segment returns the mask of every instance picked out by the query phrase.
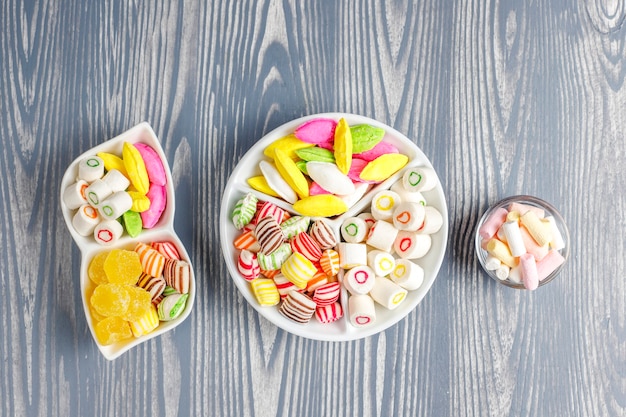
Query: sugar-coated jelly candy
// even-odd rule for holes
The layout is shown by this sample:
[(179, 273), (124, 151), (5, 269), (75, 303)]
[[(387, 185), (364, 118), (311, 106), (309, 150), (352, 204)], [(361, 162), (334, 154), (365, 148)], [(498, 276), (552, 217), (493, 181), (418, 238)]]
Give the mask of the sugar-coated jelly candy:
[(131, 329), (128, 322), (119, 317), (108, 317), (96, 324), (95, 329), (96, 336), (99, 342), (104, 345), (109, 345), (132, 337)]
[(109, 254), (104, 262), (104, 270), (108, 278), (109, 282), (114, 283), (132, 285), (136, 284), (142, 272), (142, 266), (138, 254), (134, 251), (119, 249), (113, 249)]
[(114, 283), (98, 285), (90, 298), (90, 303), (99, 314), (107, 317), (124, 315), (127, 311), (130, 304), (130, 295), (127, 289), (130, 287)]
[(104, 270), (104, 263), (106, 259), (109, 254), (109, 251), (102, 251), (95, 255), (89, 265), (88, 270), (88, 275), (92, 282), (98, 285), (100, 284), (109, 283), (108, 279)]
[(133, 286), (128, 286), (126, 289), (128, 292), (130, 298), (127, 311), (122, 316), (122, 318), (128, 321), (137, 321), (147, 313), (151, 307), (152, 303), (152, 297), (150, 293), (142, 288)]

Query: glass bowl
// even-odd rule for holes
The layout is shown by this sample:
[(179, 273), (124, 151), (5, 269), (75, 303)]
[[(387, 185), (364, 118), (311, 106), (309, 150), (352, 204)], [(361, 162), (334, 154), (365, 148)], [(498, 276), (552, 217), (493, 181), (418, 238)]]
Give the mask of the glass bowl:
[[(512, 205), (522, 205), (522, 210), (533, 211), (550, 232), (553, 239), (550, 243), (545, 244), (539, 248), (535, 247), (536, 242), (526, 243), (532, 249), (527, 249), (528, 253), (537, 253), (536, 258), (540, 258), (535, 263), (539, 268), (539, 278), (535, 286), (539, 287), (548, 284), (557, 277), (566, 264), (569, 256), (570, 247), (569, 232), (565, 222), (557, 209), (546, 201), (529, 195), (518, 195), (505, 198), (490, 206), (480, 219), (476, 228), (475, 237), (475, 248), (477, 257), (481, 266), (485, 273), (499, 283), (512, 288), (526, 290), (536, 288), (531, 284), (525, 285), (520, 268), (520, 256), (514, 256), (510, 253), (516, 266), (509, 268), (509, 275), (493, 267), (498, 263), (490, 255), (486, 248), (490, 233), (488, 229), (493, 231), (503, 218), (496, 220), (498, 216), (504, 216), (503, 209), (510, 213)], [(506, 235), (501, 227), (497, 227), (496, 238), (501, 242), (506, 242)], [(520, 224), (519, 229), (525, 235), (525, 242), (529, 242), (527, 228)], [(555, 251), (549, 258), (542, 258), (549, 251)], [(553, 220), (549, 226), (547, 220), (550, 216)], [(540, 264), (542, 259), (546, 259), (543, 265)], [(509, 245), (505, 243), (506, 247), (510, 250)], [(512, 221), (512, 216), (507, 218)], [(489, 224), (491, 219), (491, 228)]]

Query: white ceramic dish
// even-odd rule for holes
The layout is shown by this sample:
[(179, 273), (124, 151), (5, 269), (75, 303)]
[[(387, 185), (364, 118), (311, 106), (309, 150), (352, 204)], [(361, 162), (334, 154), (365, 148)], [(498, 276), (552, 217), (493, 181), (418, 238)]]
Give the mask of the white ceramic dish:
[[(137, 338), (133, 338), (110, 345), (103, 345), (99, 343), (96, 337), (86, 294), (90, 293), (95, 286), (89, 278), (87, 272), (89, 264), (94, 256), (101, 251), (120, 248), (132, 250), (138, 242), (148, 243), (162, 241), (169, 241), (175, 244), (182, 258), (191, 264), (189, 256), (184, 246), (174, 230), (173, 225), (175, 209), (175, 198), (171, 173), (167, 160), (158, 139), (149, 124), (144, 122), (136, 126), (116, 137), (90, 149), (75, 159), (69, 166), (62, 179), (60, 190), (60, 198), (62, 213), (68, 229), (81, 252), (80, 283), (83, 307), (92, 336), (100, 351), (106, 359), (113, 360), (133, 347), (173, 329), (185, 320), (189, 315), (194, 305), (196, 288), (194, 268), (191, 266), (191, 280), (189, 294), (184, 311), (174, 320), (160, 323), (158, 327), (148, 334)], [(158, 223), (152, 229), (145, 229), (135, 239), (125, 234), (114, 244), (110, 246), (102, 246), (95, 241), (92, 236), (84, 237), (77, 233), (72, 224), (72, 218), (74, 211), (67, 208), (63, 202), (63, 192), (70, 185), (75, 182), (78, 172), (78, 163), (86, 157), (94, 155), (99, 152), (107, 152), (122, 156), (123, 142), (138, 143), (144, 143), (152, 147), (159, 155), (164, 163), (167, 180), (166, 188), (167, 192), (167, 204)]]
[[(422, 151), (404, 135), (384, 124), (363, 116), (340, 113), (329, 113), (307, 116), (284, 124), (263, 137), (245, 154), (232, 173), (224, 191), (220, 214), (220, 235), (222, 249), (230, 275), (239, 290), (249, 303), (264, 317), (285, 331), (307, 338), (330, 341), (344, 341), (362, 338), (381, 332), (405, 317), (419, 304), (434, 283), (442, 263), (447, 244), (448, 228), (448, 216), (444, 193), (439, 180), (436, 188), (423, 194), (428, 204), (439, 210), (443, 217), (443, 224), (440, 230), (432, 236), (432, 245), (429, 254), (415, 262), (424, 268), (424, 281), (420, 288), (409, 292), (405, 300), (393, 312), (376, 304), (377, 319), (372, 325), (357, 328), (351, 325), (346, 314), (348, 310), (346, 291), (342, 291), (341, 301), (345, 316), (336, 322), (328, 324), (321, 324), (313, 317), (309, 323), (300, 324), (288, 319), (280, 313), (277, 307), (264, 307), (259, 305), (251, 291), (249, 283), (242, 278), (237, 268), (238, 250), (233, 246), (233, 242), (240, 232), (234, 226), (231, 220), (231, 213), (238, 199), (250, 192), (256, 195), (260, 199), (273, 202), (282, 208), (294, 213), (292, 206), (284, 201), (258, 192), (249, 187), (246, 179), (261, 174), (258, 163), (265, 158), (263, 151), (270, 143), (294, 132), (296, 128), (306, 121), (317, 118), (327, 118), (338, 120), (343, 116), (349, 125), (366, 124), (382, 128), (386, 131), (384, 140), (393, 144), (403, 153), (409, 157), (409, 162), (406, 167), (425, 166), (432, 168), (432, 164)], [(389, 187), (402, 176), (404, 169), (367, 192), (363, 198), (342, 215), (329, 220), (338, 236), (342, 220), (368, 210), (371, 200), (376, 192)]]

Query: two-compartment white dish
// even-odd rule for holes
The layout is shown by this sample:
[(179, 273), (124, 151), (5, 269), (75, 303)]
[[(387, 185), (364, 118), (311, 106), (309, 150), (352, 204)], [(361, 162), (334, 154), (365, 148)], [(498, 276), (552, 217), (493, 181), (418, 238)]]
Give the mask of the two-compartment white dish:
[[(196, 291), (195, 272), (192, 264), (190, 288), (184, 311), (176, 319), (169, 321), (161, 321), (158, 327), (150, 333), (140, 337), (127, 339), (111, 345), (102, 345), (96, 337), (94, 329), (95, 324), (91, 316), (87, 295), (93, 290), (94, 285), (88, 277), (88, 267), (93, 257), (101, 251), (115, 249), (125, 249), (132, 250), (138, 242), (148, 243), (166, 241), (172, 242), (177, 248), (181, 257), (191, 264), (190, 258), (183, 244), (174, 229), (173, 225), (175, 209), (175, 197), (170, 168), (158, 138), (148, 123), (143, 122), (116, 137), (88, 150), (74, 160), (67, 169), (62, 179), (60, 190), (61, 208), (66, 225), (81, 253), (80, 284), (83, 307), (92, 336), (100, 351), (106, 359), (112, 360), (118, 357), (133, 347), (173, 329), (184, 321), (190, 314), (194, 304)], [(82, 236), (76, 232), (72, 223), (72, 218), (75, 210), (70, 210), (63, 202), (63, 194), (66, 188), (75, 182), (78, 175), (78, 164), (86, 157), (95, 155), (100, 152), (106, 152), (121, 156), (124, 142), (137, 143), (145, 143), (154, 149), (160, 157), (164, 165), (167, 181), (166, 187), (167, 197), (167, 204), (157, 224), (152, 229), (145, 229), (134, 239), (126, 233), (112, 245), (104, 246), (96, 242), (93, 236)]]
[(350, 324), (348, 317), (348, 297), (345, 289), (342, 290), (341, 301), (345, 316), (331, 324), (322, 324), (313, 317), (309, 323), (301, 324), (293, 321), (282, 315), (277, 307), (264, 307), (259, 305), (248, 283), (238, 271), (237, 264), (239, 251), (233, 245), (234, 240), (241, 232), (235, 228), (231, 220), (232, 211), (237, 201), (249, 192), (255, 194), (260, 200), (269, 201), (290, 212), (297, 214), (289, 203), (253, 190), (247, 183), (248, 178), (260, 175), (259, 162), (267, 158), (263, 154), (264, 149), (274, 141), (293, 133), (297, 127), (307, 121), (318, 118), (338, 119), (345, 118), (349, 125), (367, 124), (384, 129), (386, 133), (383, 140), (396, 146), (400, 152), (408, 156), (409, 161), (406, 167), (383, 182), (374, 186), (355, 204), (346, 213), (328, 220), (339, 237), (339, 228), (344, 219), (369, 210), (372, 198), (378, 191), (390, 188), (402, 175), (406, 168), (420, 166), (432, 168), (432, 164), (423, 152), (408, 138), (391, 127), (369, 118), (357, 115), (341, 113), (325, 113), (312, 115), (291, 121), (270, 132), (257, 142), (243, 157), (232, 172), (224, 191), (220, 214), (220, 236), (222, 249), (228, 270), (235, 284), (243, 296), (262, 316), (282, 329), (291, 333), (311, 339), (331, 341), (343, 341), (359, 339), (381, 332), (398, 322), (414, 310), (430, 289), (436, 278), (442, 263), (446, 248), (448, 233), (448, 215), (444, 193), (439, 181), (435, 189), (422, 193), (428, 204), (437, 209), (443, 217), (443, 224), (440, 230), (432, 236), (432, 246), (427, 255), (416, 261), (424, 270), (424, 281), (418, 289), (409, 292), (404, 301), (393, 311), (376, 304), (376, 320), (373, 324), (362, 327), (355, 327)]

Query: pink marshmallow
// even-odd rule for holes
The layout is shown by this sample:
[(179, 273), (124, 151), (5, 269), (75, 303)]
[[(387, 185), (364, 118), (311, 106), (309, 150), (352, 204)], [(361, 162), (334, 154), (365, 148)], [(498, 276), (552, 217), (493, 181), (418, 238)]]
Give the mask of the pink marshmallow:
[(493, 237), (497, 232), (498, 230), (506, 220), (508, 212), (505, 208), (500, 207), (495, 210), (483, 224), (479, 229), (479, 233), (483, 241), (487, 241)]
[(143, 228), (148, 229), (154, 227), (160, 218), (166, 206), (167, 198), (166, 187), (152, 183), (146, 196), (150, 199), (150, 206), (148, 210), (140, 213), (142, 220)]
[(565, 262), (565, 258), (556, 250), (552, 249), (548, 253), (541, 261), (537, 262), (537, 274), (540, 281), (544, 279)]
[(520, 264), (522, 280), (524, 285), (526, 289), (531, 290), (535, 290), (538, 286), (539, 279), (538, 278), (537, 268), (537, 264), (534, 256), (529, 253), (526, 253), (520, 256)]
[(520, 216), (524, 214), (528, 211), (534, 211), (538, 218), (542, 218), (545, 216), (545, 212), (542, 208), (526, 204), (514, 202), (509, 205), (509, 212), (517, 211), (520, 215)]

